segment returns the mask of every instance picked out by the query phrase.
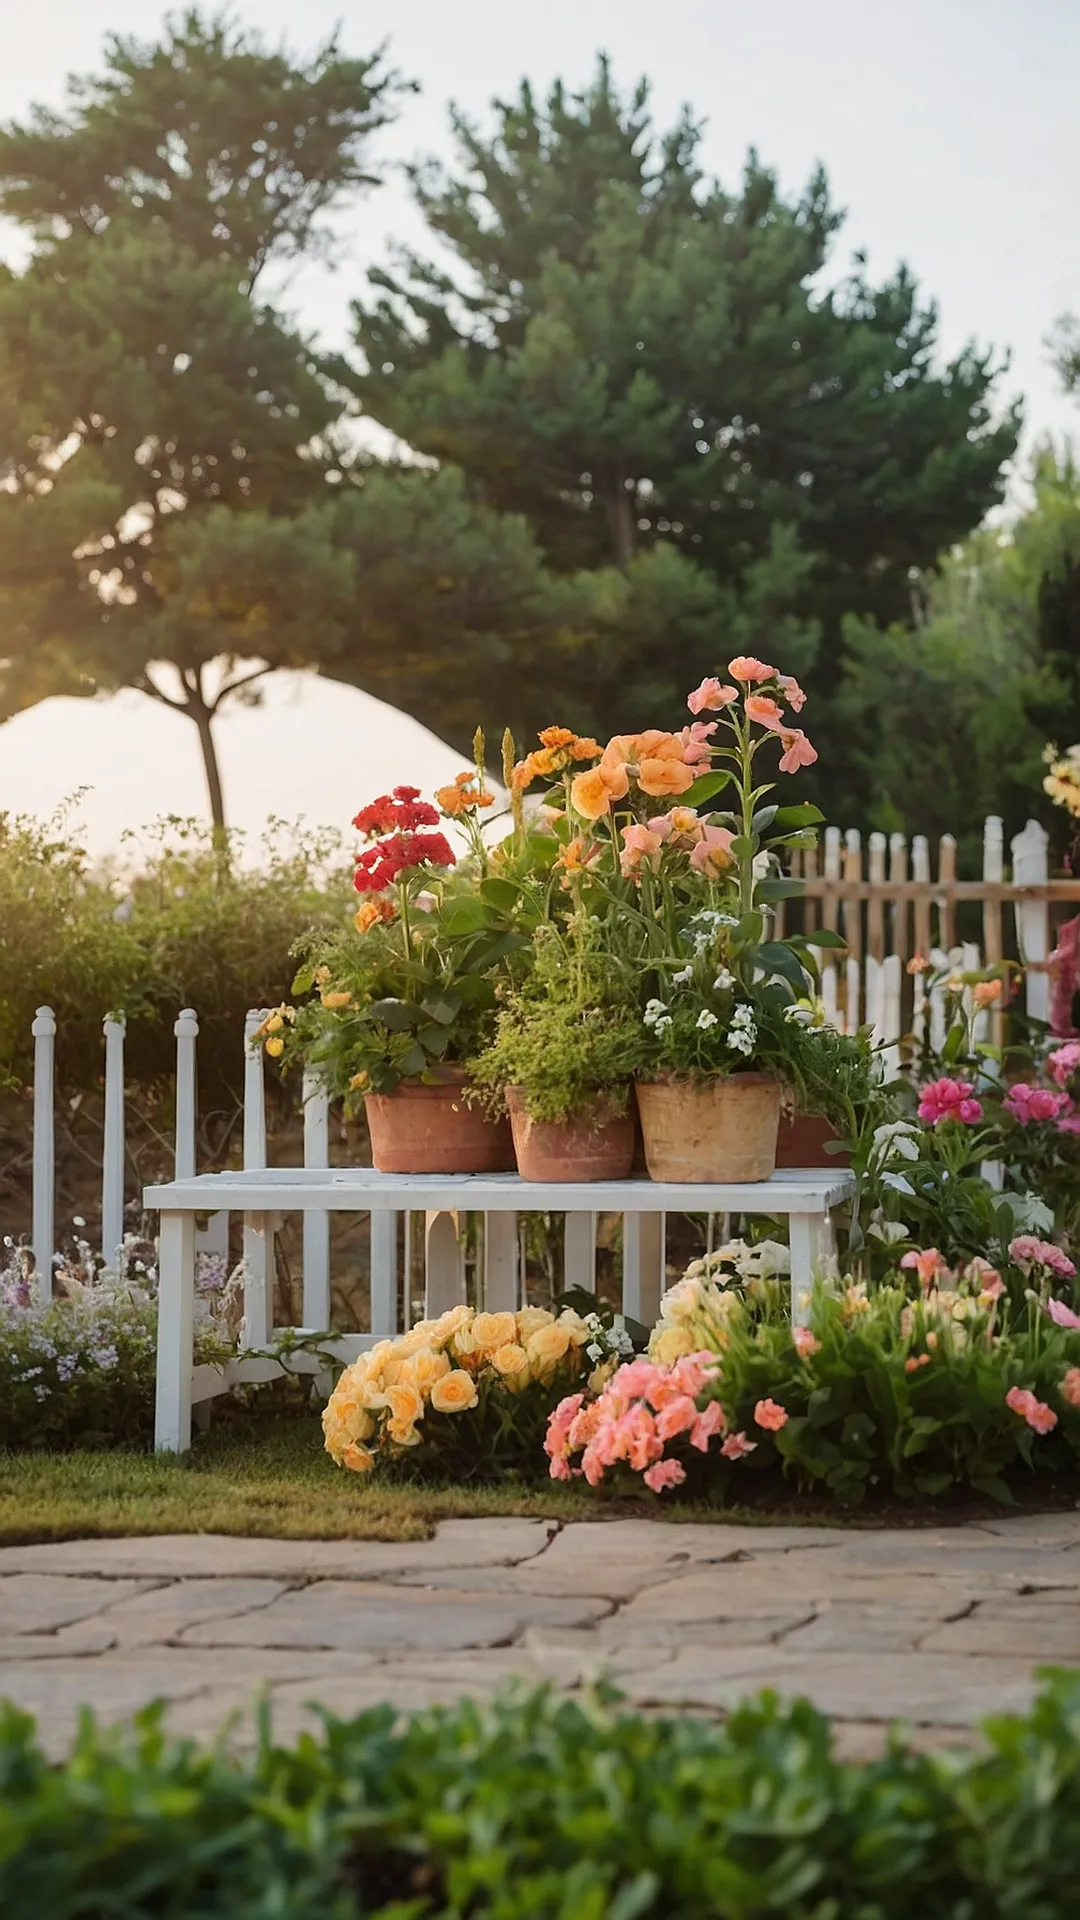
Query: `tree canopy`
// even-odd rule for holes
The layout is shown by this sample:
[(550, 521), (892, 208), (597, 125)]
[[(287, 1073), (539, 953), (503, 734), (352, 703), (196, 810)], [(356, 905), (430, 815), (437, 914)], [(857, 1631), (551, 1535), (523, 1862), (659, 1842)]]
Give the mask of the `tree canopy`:
[(216, 823), (224, 809), (210, 723), (223, 699), (250, 688), (261, 672), (331, 652), (351, 590), (351, 564), (334, 543), (335, 423), (341, 413), (315, 349), (255, 292), (266, 265), (321, 245), (322, 218), (343, 194), (368, 181), (367, 142), (389, 115), (399, 83), (377, 60), (346, 60), (332, 38), (305, 64), (267, 50), (257, 37), (191, 12), (169, 26), (159, 45), (111, 39), (102, 76), (72, 82), (67, 113), (34, 112), (29, 124), (0, 130), (0, 209), (31, 230), (34, 252), (26, 272), (0, 281), (0, 560), (5, 659), (0, 660), (0, 716), (55, 691), (89, 693), (130, 683), (186, 713), (198, 726)]

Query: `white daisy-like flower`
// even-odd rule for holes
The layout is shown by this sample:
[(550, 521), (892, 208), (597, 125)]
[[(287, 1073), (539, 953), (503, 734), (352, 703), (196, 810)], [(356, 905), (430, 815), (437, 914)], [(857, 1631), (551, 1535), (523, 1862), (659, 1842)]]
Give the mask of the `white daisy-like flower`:
[(720, 992), (730, 990), (734, 984), (734, 976), (727, 968), (721, 968), (713, 982), (713, 990)]
[(708, 1031), (715, 1027), (719, 1024), (717, 1015), (708, 1009), (704, 1009), (699, 1015), (695, 1026), (702, 1031)]
[(677, 985), (681, 985), (689, 983), (693, 978), (693, 968), (692, 964), (687, 964), (686, 966), (672, 975), (672, 984)]

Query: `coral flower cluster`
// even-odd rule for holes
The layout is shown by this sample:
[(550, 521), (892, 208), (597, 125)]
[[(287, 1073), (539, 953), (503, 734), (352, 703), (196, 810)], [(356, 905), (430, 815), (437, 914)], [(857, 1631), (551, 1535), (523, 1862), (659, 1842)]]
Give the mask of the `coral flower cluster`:
[(550, 1418), (545, 1444), (551, 1478), (563, 1480), (583, 1476), (590, 1486), (597, 1486), (610, 1470), (621, 1465), (640, 1475), (649, 1489), (657, 1494), (681, 1484), (687, 1476), (684, 1464), (669, 1448), (676, 1444), (706, 1453), (714, 1437), (723, 1436), (719, 1452), (727, 1458), (738, 1458), (756, 1446), (743, 1434), (729, 1435), (720, 1401), (707, 1397), (707, 1389), (720, 1373), (716, 1356), (704, 1351), (685, 1355), (669, 1367), (648, 1359), (638, 1359), (619, 1367), (597, 1398), (588, 1401), (582, 1392), (565, 1397)]

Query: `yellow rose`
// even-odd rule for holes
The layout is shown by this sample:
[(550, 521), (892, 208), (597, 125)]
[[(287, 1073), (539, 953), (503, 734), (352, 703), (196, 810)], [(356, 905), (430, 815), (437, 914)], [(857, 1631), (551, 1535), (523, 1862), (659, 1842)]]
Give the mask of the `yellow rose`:
[(590, 1330), (582, 1317), (571, 1309), (564, 1309), (555, 1324), (564, 1327), (569, 1334), (571, 1343), (576, 1346), (586, 1345), (592, 1337)]
[(414, 1424), (391, 1420), (387, 1424), (386, 1433), (389, 1439), (399, 1446), (411, 1447), (421, 1444), (422, 1436), (417, 1430)]
[(555, 1318), (549, 1311), (536, 1307), (526, 1307), (517, 1313), (516, 1318), (517, 1340), (524, 1344), (542, 1327), (553, 1324)]
[(361, 1473), (372, 1471), (375, 1463), (373, 1454), (362, 1446), (354, 1443), (347, 1446), (342, 1456), (342, 1465), (350, 1470)]
[(683, 1323), (659, 1328), (652, 1336), (649, 1343), (649, 1357), (660, 1364), (669, 1365), (681, 1357), (695, 1350), (694, 1336), (690, 1327)]
[(402, 1427), (410, 1427), (422, 1416), (424, 1408), (423, 1397), (417, 1386), (407, 1381), (400, 1381), (387, 1388), (386, 1397), (391, 1417), (391, 1425)]
[(472, 1325), (472, 1332), (477, 1348), (485, 1354), (491, 1354), (501, 1346), (515, 1341), (517, 1335), (516, 1316), (512, 1312), (477, 1313)]
[(473, 1309), (466, 1305), (458, 1305), (441, 1315), (433, 1324), (431, 1330), (433, 1343), (442, 1344), (453, 1338), (456, 1334), (469, 1326), (473, 1316)]
[(525, 1386), (530, 1378), (529, 1358), (525, 1348), (516, 1342), (508, 1342), (497, 1349), (491, 1357), (491, 1365), (511, 1389), (516, 1391)]
[(417, 1323), (410, 1331), (394, 1342), (395, 1357), (400, 1361), (409, 1358), (421, 1349), (430, 1347), (437, 1322), (425, 1320)]
[(266, 1041), (265, 1046), (266, 1053), (271, 1057), (276, 1058), (280, 1057), (284, 1050), (284, 1042), (282, 1038), (278, 1037), (272, 1037)]
[(444, 1377), (450, 1370), (450, 1359), (446, 1353), (429, 1348), (423, 1348), (404, 1364), (401, 1377), (414, 1385), (424, 1398), (428, 1397), (435, 1382)]
[(532, 1335), (527, 1344), (528, 1357), (536, 1373), (549, 1375), (571, 1347), (571, 1335), (567, 1328), (556, 1322), (551, 1325), (540, 1329)]
[(477, 1404), (478, 1398), (476, 1386), (470, 1374), (460, 1368), (451, 1371), (433, 1386), (431, 1397), (431, 1406), (436, 1412), (451, 1413), (469, 1410)]
[(329, 1010), (336, 1010), (351, 1006), (353, 997), (349, 991), (336, 990), (328, 992), (323, 992), (320, 997), (322, 1006)]
[(460, 1358), (471, 1358), (479, 1353), (478, 1344), (471, 1328), (464, 1326), (454, 1335), (450, 1344), (455, 1355)]

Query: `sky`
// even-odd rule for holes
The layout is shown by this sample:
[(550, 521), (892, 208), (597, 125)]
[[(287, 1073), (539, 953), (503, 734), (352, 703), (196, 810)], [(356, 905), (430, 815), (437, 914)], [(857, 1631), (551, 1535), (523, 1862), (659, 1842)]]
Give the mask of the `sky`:
[[(399, 171), (402, 161), (448, 150), (447, 102), (482, 120), (492, 95), (507, 96), (525, 74), (540, 88), (558, 74), (571, 86), (587, 81), (598, 51), (608, 51), (624, 88), (646, 74), (660, 125), (669, 124), (685, 100), (706, 123), (703, 165), (732, 185), (752, 144), (790, 192), (798, 190), (818, 160), (826, 165), (835, 199), (849, 214), (838, 241), (838, 270), (856, 248), (866, 251), (871, 278), (885, 278), (903, 259), (941, 309), (941, 351), (951, 355), (973, 337), (1011, 354), (1000, 394), (1025, 396), (1026, 446), (1049, 432), (1061, 438), (1080, 424), (1076, 404), (1059, 393), (1043, 342), (1061, 311), (1080, 308), (1080, 251), (1075, 242), (1075, 184), (1080, 174), (1080, 121), (1074, 98), (1080, 63), (1080, 6), (1062, 0), (908, 0), (903, 8), (873, 0), (625, 0), (550, 0), (528, 8), (498, 0), (289, 0), (237, 0), (232, 15), (305, 52), (340, 21), (345, 48), (363, 54), (386, 40), (392, 62), (422, 89), (377, 143), (390, 182), (343, 218), (335, 268), (306, 269), (283, 291), (286, 304), (329, 345), (346, 344), (349, 302), (392, 239), (422, 239)], [(60, 106), (66, 74), (94, 69), (107, 31), (153, 36), (164, 11), (139, 0), (38, 0), (15, 11), (14, 0), (0, 0), (0, 120), (21, 116), (32, 99)], [(57, 767), (43, 770), (12, 735), (30, 716), (0, 726), (0, 805), (38, 810), (72, 771), (98, 787), (105, 751), (87, 740), (97, 722), (53, 704)], [(202, 804), (188, 723), (175, 719), (177, 762), (194, 807)], [(371, 704), (371, 727), (385, 737), (386, 711)], [(243, 789), (247, 748), (227, 776)]]

